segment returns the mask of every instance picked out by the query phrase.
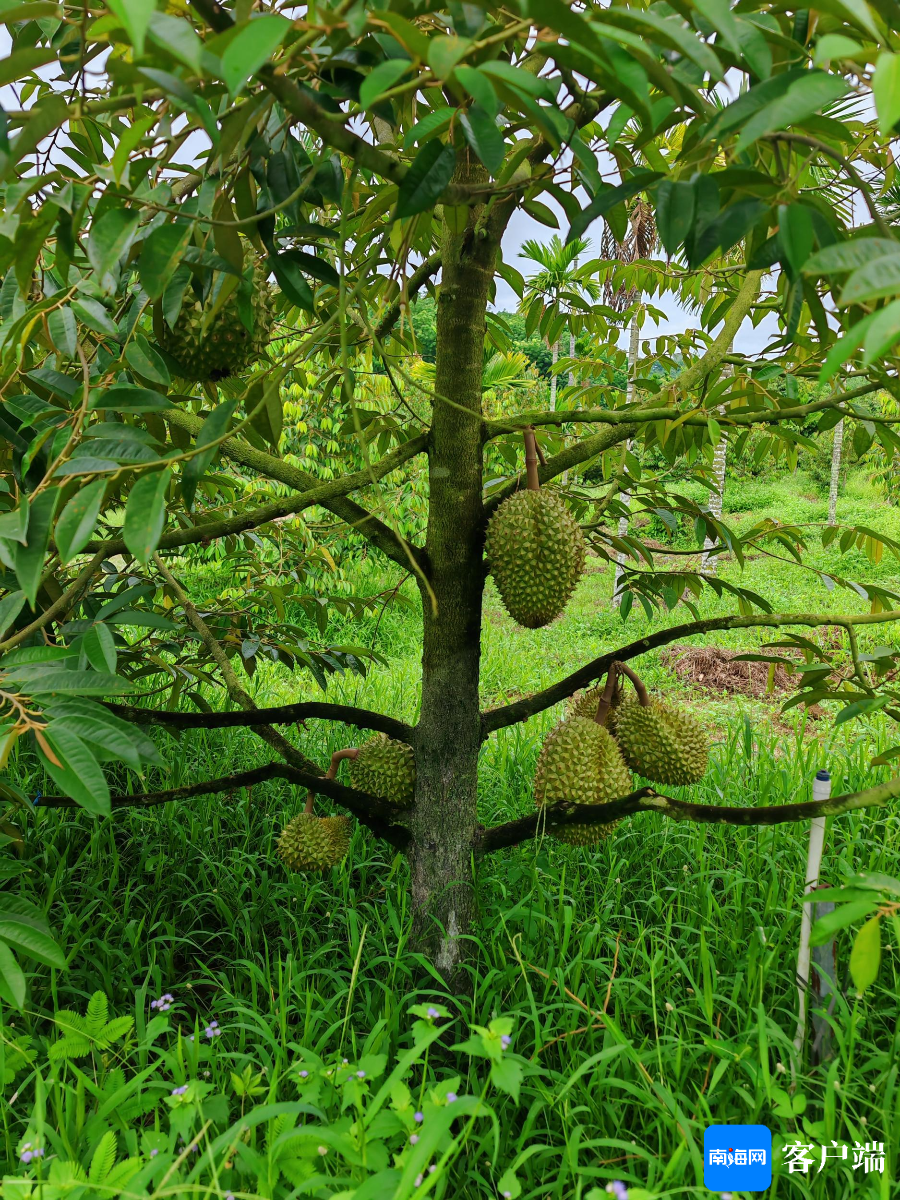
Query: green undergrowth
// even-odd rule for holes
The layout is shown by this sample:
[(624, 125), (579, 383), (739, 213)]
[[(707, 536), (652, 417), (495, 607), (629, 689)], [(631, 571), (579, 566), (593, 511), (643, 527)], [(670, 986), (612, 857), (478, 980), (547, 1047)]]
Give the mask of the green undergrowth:
[[(821, 1174), (778, 1173), (770, 1197), (885, 1200), (894, 1194), (900, 1138), (897, 1037), (900, 985), (895, 952), (886, 951), (878, 981), (860, 1000), (848, 980), (849, 929), (836, 937), (838, 986), (830, 1058), (815, 1066), (804, 1055), (791, 1088), (797, 997), (794, 980), (808, 829), (797, 825), (747, 829), (675, 823), (647, 812), (626, 820), (598, 847), (578, 850), (543, 838), (490, 857), (479, 866), (479, 919), (471, 940), (468, 994), (450, 995), (432, 969), (409, 948), (408, 872), (402, 857), (357, 828), (345, 865), (320, 878), (289, 874), (274, 856), (274, 839), (304, 798), (283, 782), (146, 810), (125, 808), (101, 824), (78, 812), (38, 809), (23, 827), (26, 888), (44, 905), (72, 963), (67, 971), (34, 970), (25, 1015), (4, 1014), (4, 1169), (20, 1179), (68, 1171), (72, 1178), (33, 1196), (116, 1195), (108, 1175), (90, 1182), (95, 1155), (157, 1196), (425, 1196), (597, 1200), (613, 1178), (656, 1197), (702, 1197), (702, 1132), (708, 1123), (767, 1123), (780, 1141), (885, 1143), (889, 1172), (866, 1177), (833, 1159)], [(807, 799), (817, 769), (832, 771), (834, 793), (863, 789), (888, 773), (869, 764), (891, 741), (882, 721), (814, 722), (764, 701), (690, 693), (654, 652), (635, 662), (650, 686), (700, 715), (714, 741), (710, 770), (702, 783), (677, 795), (711, 804), (777, 804)], [(539, 632), (516, 629), (489, 588), (483, 666), (484, 704), (500, 704), (547, 685), (596, 655), (648, 632), (647, 618), (634, 612), (625, 625), (609, 605), (611, 571), (594, 560), (565, 617)], [(417, 610), (388, 608), (383, 614), (328, 631), (373, 646), (389, 660), (364, 678), (335, 678), (327, 697), (415, 719), (419, 662)], [(479, 815), (488, 826), (532, 811), (532, 774), (541, 740), (562, 711), (561, 706), (493, 736), (483, 748)], [(891, 807), (829, 820), (822, 877), (833, 884), (863, 869), (898, 875), (900, 823)], [(157, 736), (171, 768), (147, 783), (168, 788), (268, 762), (270, 751), (247, 730)], [(741, 577), (790, 611), (864, 610), (859, 597), (828, 591), (815, 576), (754, 558)], [(109, 1016), (134, 1018), (125, 1033), (77, 1059), (49, 1050), (66, 1031), (53, 1012), (84, 1012), (98, 990), (109, 999)], [(320, 696), (311, 680), (261, 666), (247, 686), (267, 705)], [(311, 721), (290, 736), (321, 764), (354, 736), (344, 727)], [(11, 762), (15, 780), (34, 796), (45, 786), (25, 750)], [(778, 635), (741, 631), (704, 640), (744, 649)], [(424, 1029), (441, 1031), (427, 1050), (414, 1048)], [(361, 567), (363, 586), (392, 583)], [(164, 1015), (149, 1004), (169, 993), (174, 998)], [(216, 589), (215, 568), (205, 566), (202, 586)], [(655, 624), (690, 621), (680, 609)], [(875, 641), (893, 641), (888, 628), (865, 635)], [(45, 1153), (22, 1163), (28, 1142)], [(704, 616), (725, 607), (704, 599)], [(29, 1195), (6, 1182), (2, 1195)]]

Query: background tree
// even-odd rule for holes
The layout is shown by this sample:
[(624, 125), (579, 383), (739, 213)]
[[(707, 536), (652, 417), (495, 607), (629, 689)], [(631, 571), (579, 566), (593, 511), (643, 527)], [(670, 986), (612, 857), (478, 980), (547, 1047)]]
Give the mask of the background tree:
[[(627, 441), (705, 479), (710, 448), (726, 428), (738, 458), (751, 437), (788, 460), (808, 441), (798, 424), (847, 422), (894, 453), (894, 420), (870, 400), (880, 388), (896, 393), (900, 244), (872, 198), (893, 170), (889, 141), (900, 114), (895, 30), (867, 4), (787, 15), (765, 6), (573, 9), (556, 0), (516, 7), (452, 5), (440, 13), (325, 5), (305, 11), (200, 0), (175, 12), (120, 0), (95, 9), (6, 10), (12, 44), (3, 75), (16, 90), (0, 143), (5, 218), (0, 232), (4, 505), (0, 520), (3, 748), (28, 737), (59, 791), (43, 805), (77, 804), (102, 817), (121, 804), (179, 802), (279, 776), (336, 804), (407, 855), (416, 937), (445, 978), (457, 978), (475, 913), (473, 862), (545, 831), (604, 824), (643, 809), (683, 820), (771, 823), (886, 802), (900, 780), (822, 804), (762, 808), (691, 805), (646, 786), (599, 804), (556, 804), (492, 829), (479, 822), (478, 763), (482, 743), (655, 647), (714, 629), (769, 627), (821, 657), (800, 678), (801, 702), (839, 701), (841, 720), (865, 711), (899, 712), (892, 649), (871, 666), (859, 656), (859, 632), (900, 617), (892, 591), (829, 575), (829, 580), (870, 601), (869, 614), (772, 612), (767, 598), (725, 581), (658, 565), (640, 537), (627, 542), (645, 566), (628, 572), (621, 591), (624, 619), (638, 598), (652, 627), (537, 693), (482, 711), (479, 687), (485, 529), (493, 512), (523, 484), (522, 430), (534, 429), (545, 461), (527, 466), (540, 487), (593, 470), (604, 479), (587, 532), (594, 552), (611, 560), (623, 545), (603, 516), (621, 491), (671, 525), (692, 520), (698, 548), (709, 535), (738, 557), (757, 547), (804, 557), (813, 532), (765, 522), (739, 537), (666, 479), (620, 458)], [(485, 341), (498, 335), (489, 311), (497, 274), (521, 288), (522, 278), (501, 260), (501, 241), (517, 208), (549, 221), (545, 192), (560, 204), (570, 228), (555, 252), (570, 264), (593, 221), (625, 237), (630, 198), (646, 195), (673, 272), (702, 295), (702, 326), (647, 358), (654, 385), (627, 399), (599, 362), (561, 408), (490, 417), (484, 410)], [(324, 512), (418, 582), (424, 618), (419, 718), (413, 727), (387, 714), (316, 700), (259, 710), (238, 674), (260, 656), (315, 677), (367, 668), (358, 647), (307, 646), (278, 614), (277, 593), (263, 577), (240, 603), (197, 605), (180, 571), (189, 547), (221, 543), (234, 555), (289, 515)], [(158, 761), (139, 724), (182, 730), (248, 725), (274, 750), (270, 765), (177, 789), (136, 791), (124, 772), (143, 773)], [(280, 731), (300, 720), (325, 720), (394, 738), (415, 770), (409, 805), (338, 781)], [(282, 445), (285, 390), (296, 384), (339, 414), (346, 471), (328, 481), (299, 466)], [(432, 288), (437, 300), (435, 374), (430, 396), (407, 384), (411, 299)], [(724, 369), (736, 329), (775, 310), (780, 331), (767, 356), (742, 356), (734, 378)], [(657, 611), (691, 604), (705, 586), (733, 599), (738, 612), (654, 630)], [(826, 624), (845, 630), (853, 676), (833, 686), (826, 652), (789, 631)], [(400, 528), (390, 499), (418, 471), (428, 492), (423, 538)], [(821, 178), (859, 194), (872, 222), (853, 229), (822, 196)], [(826, 527), (820, 540), (879, 557), (888, 543), (870, 529)], [(839, 103), (873, 89), (882, 133), (858, 128)], [(497, 444), (517, 466), (485, 495), (485, 450)], [(844, 366), (851, 386), (801, 403), (799, 381), (828, 382)], [(646, 167), (618, 137), (628, 120), (639, 125)], [(388, 378), (396, 407), (368, 403), (375, 376)], [(576, 306), (590, 286), (581, 266), (578, 293), (560, 287), (550, 301)], [(742, 83), (736, 98), (717, 99), (725, 75)], [(762, 273), (775, 273), (777, 294), (759, 298)], [(223, 705), (213, 709), (199, 686), (216, 682)], [(547, 322), (554, 342), (568, 317), (560, 311)], [(572, 486), (572, 513), (587, 510)]]

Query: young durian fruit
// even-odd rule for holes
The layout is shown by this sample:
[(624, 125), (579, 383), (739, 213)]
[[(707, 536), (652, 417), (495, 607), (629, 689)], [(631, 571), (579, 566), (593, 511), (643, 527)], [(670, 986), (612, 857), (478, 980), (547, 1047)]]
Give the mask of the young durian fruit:
[[(609, 732), (593, 718), (575, 715), (568, 717), (551, 731), (544, 743), (538, 761), (535, 779), (535, 799), (538, 807), (564, 802), (602, 804), (628, 794), (632, 789), (631, 778), (618, 747)], [(573, 845), (592, 845), (607, 837), (619, 822), (571, 824), (550, 829), (551, 836)]]
[(516, 622), (527, 628), (538, 628), (547, 624), (563, 611), (583, 572), (586, 558), (585, 542), (581, 529), (561, 499), (539, 488), (534, 431), (528, 428), (525, 432), (526, 452), (527, 490), (516, 492), (501, 503), (489, 521), (486, 536), (485, 551), (501, 598), (507, 610)]
[(361, 746), (357, 756), (352, 760), (350, 769), (353, 786), (399, 807), (405, 807), (412, 803), (416, 778), (414, 752), (409, 745), (391, 738), (383, 733), (377, 733)]
[(256, 264), (249, 289), (249, 300), (252, 330), (248, 329), (241, 316), (237, 289), (233, 291), (212, 318), (204, 332), (203, 323), (207, 307), (189, 284), (185, 292), (180, 312), (171, 329), (158, 305), (154, 315), (154, 327), (161, 348), (177, 361), (185, 379), (204, 383), (218, 381), (244, 372), (263, 356), (269, 343), (274, 317), (274, 304), (265, 269)]
[(276, 845), (276, 853), (290, 870), (305, 872), (322, 872), (340, 863), (345, 857), (349, 848), (352, 827), (350, 819), (342, 816), (318, 817), (311, 813), (303, 812), (292, 818), (281, 832)]
[(707, 770), (709, 747), (707, 738), (699, 723), (688, 713), (671, 707), (650, 696), (639, 678), (626, 668), (621, 668), (635, 683), (638, 698), (629, 698), (619, 706), (616, 721), (615, 736), (627, 765), (636, 773), (654, 782), (667, 786), (682, 786), (697, 783)]

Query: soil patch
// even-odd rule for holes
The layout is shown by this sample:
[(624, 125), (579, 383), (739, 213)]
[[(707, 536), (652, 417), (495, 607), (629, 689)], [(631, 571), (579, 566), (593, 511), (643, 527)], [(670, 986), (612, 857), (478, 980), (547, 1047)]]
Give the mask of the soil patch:
[(713, 646), (672, 645), (661, 653), (662, 662), (682, 681), (710, 692), (745, 695), (764, 699), (768, 694), (793, 691), (798, 679), (781, 663), (775, 664), (772, 682), (768, 682), (771, 664), (763, 662), (737, 661), (739, 652)]

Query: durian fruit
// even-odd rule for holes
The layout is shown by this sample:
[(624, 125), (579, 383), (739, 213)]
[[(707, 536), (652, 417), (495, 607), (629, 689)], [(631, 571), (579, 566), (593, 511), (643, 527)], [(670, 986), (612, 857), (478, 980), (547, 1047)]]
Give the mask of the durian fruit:
[(350, 769), (353, 786), (399, 807), (407, 806), (413, 802), (415, 779), (415, 767), (414, 752), (409, 745), (391, 738), (383, 733), (377, 733), (360, 747), (358, 755), (350, 761)]
[(563, 501), (551, 493), (529, 489), (516, 492), (499, 506), (488, 524), (485, 549), (498, 590), (508, 612), (518, 624), (528, 628), (539, 628), (549, 623), (562, 612), (583, 572), (586, 558), (584, 537), (580, 528)]
[(276, 852), (288, 868), (295, 871), (310, 872), (323, 872), (340, 863), (346, 855), (349, 847), (352, 828), (350, 818), (342, 816), (318, 817), (311, 813), (303, 812), (292, 818), (281, 832), (276, 845)]
[[(535, 799), (538, 806), (567, 802), (602, 804), (628, 794), (632, 789), (631, 778), (616, 743), (607, 730), (592, 719), (578, 715), (568, 717), (551, 731), (544, 743), (538, 761), (535, 779)], [(591, 845), (608, 836), (618, 821), (599, 824), (571, 824), (551, 829), (551, 835), (559, 840), (577, 845)]]
[(159, 312), (154, 323), (160, 346), (179, 363), (185, 379), (201, 382), (216, 381), (243, 373), (264, 354), (269, 342), (274, 316), (273, 298), (263, 269), (257, 265), (254, 270), (250, 291), (253, 332), (249, 331), (240, 317), (237, 292), (233, 291), (213, 318), (204, 334), (203, 330), (204, 306), (190, 286), (186, 290), (180, 312), (172, 329)]
[(685, 712), (670, 707), (651, 697), (645, 706), (637, 699), (630, 698), (618, 707), (615, 735), (625, 761), (632, 770), (650, 780), (668, 786), (690, 785), (701, 779), (707, 768), (709, 745), (702, 728), (695, 718)]
[[(604, 686), (595, 686), (570, 699), (567, 709), (567, 716), (581, 716), (592, 720), (596, 719), (598, 707), (603, 697)], [(617, 681), (611, 700), (610, 706), (604, 723), (605, 727), (615, 736), (616, 723), (618, 708), (622, 701), (623, 695), (621, 686)]]

